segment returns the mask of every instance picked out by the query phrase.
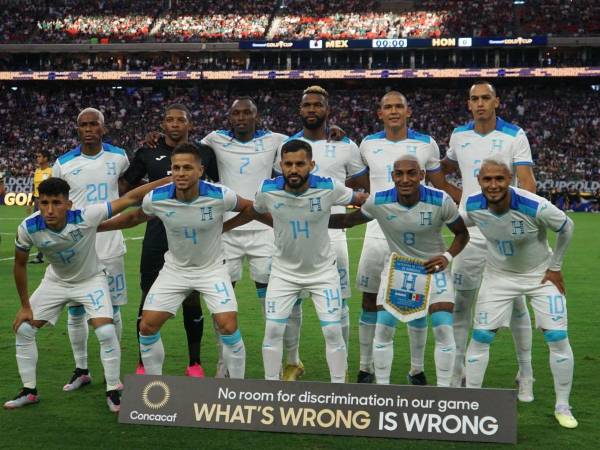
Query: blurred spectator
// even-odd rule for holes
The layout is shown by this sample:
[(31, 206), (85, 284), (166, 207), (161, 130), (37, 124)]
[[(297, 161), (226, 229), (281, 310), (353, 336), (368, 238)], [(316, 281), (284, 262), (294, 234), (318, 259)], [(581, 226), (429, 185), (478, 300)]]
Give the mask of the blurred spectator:
[[(0, 167), (6, 167), (11, 175), (30, 175), (33, 171), (35, 150), (45, 148), (58, 155), (76, 146), (75, 119), (79, 111), (90, 105), (104, 111), (109, 132), (107, 139), (129, 151), (136, 149), (145, 133), (158, 127), (165, 105), (172, 102), (188, 104), (194, 115), (194, 133), (199, 138), (215, 129), (228, 127), (227, 110), (239, 87), (233, 84), (223, 89), (194, 86), (183, 89), (170, 84), (165, 87), (126, 87), (119, 88), (103, 85), (82, 86), (71, 84), (62, 86), (27, 86), (12, 90), (5, 85), (0, 86), (0, 113), (4, 119), (0, 135)], [(541, 181), (600, 181), (600, 94), (586, 86), (566, 86), (559, 88), (541, 85), (528, 85), (524, 87), (501, 88), (499, 116), (524, 128), (527, 133), (534, 156), (536, 178)], [(465, 107), (465, 89), (422, 88), (405, 90), (413, 111), (411, 127), (434, 136), (444, 155), (452, 129), (470, 119)], [(332, 112), (331, 122), (340, 126), (358, 143), (366, 136), (381, 129), (376, 113), (377, 103), (384, 89), (346, 89), (330, 88)], [(291, 135), (301, 127), (297, 111), (300, 89), (251, 89), (259, 107), (262, 127)], [(560, 194), (551, 190), (552, 201), (567, 209), (577, 203), (578, 192), (574, 191)]]

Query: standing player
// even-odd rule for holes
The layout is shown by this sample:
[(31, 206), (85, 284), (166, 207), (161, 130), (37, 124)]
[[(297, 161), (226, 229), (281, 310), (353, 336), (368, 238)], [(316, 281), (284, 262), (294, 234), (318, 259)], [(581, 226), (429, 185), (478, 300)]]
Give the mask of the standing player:
[[(466, 201), (466, 225), (477, 226), (485, 238), (487, 247), (487, 259), (477, 302), (475, 307), (474, 330), (466, 355), (466, 382), (468, 388), (478, 388), (482, 385), (489, 358), (489, 348), (499, 328), (506, 327), (510, 324), (515, 299), (525, 296), (531, 301), (537, 327), (542, 329), (549, 348), (550, 369), (553, 375), (556, 397), (555, 416), (560, 425), (567, 428), (575, 428), (578, 424), (570, 410), (569, 399), (573, 375), (574, 359), (567, 333), (567, 315), (565, 290), (561, 269), (563, 258), (572, 237), (574, 224), (565, 214), (545, 199), (522, 189), (511, 187), (512, 171), (502, 158), (483, 160), (478, 176), (481, 192), (469, 196)], [(550, 249), (547, 238), (547, 229), (558, 233), (554, 252)]]
[[(450, 386), (455, 347), (452, 327), (454, 299), (453, 284), (448, 267), (453, 258), (464, 248), (469, 238), (468, 232), (452, 199), (442, 191), (421, 185), (424, 177), (417, 158), (413, 155), (404, 155), (394, 162), (392, 176), (395, 187), (389, 190), (375, 193), (362, 205), (361, 210), (353, 213), (332, 215), (330, 221), (332, 227), (350, 227), (376, 219), (380, 225), (391, 250), (403, 256), (426, 260), (425, 267), (433, 276), (433, 288), (431, 294), (429, 310), (435, 338), (435, 361), (438, 386)], [(373, 351), (376, 382), (380, 384), (389, 384), (393, 355), (393, 339), (398, 320), (388, 311), (380, 309), (377, 316)], [(389, 263), (383, 269), (377, 301), (378, 305), (384, 305)], [(456, 236), (446, 252), (441, 230), (445, 224)]]
[[(495, 89), (489, 82), (477, 82), (469, 90), (468, 107), (473, 116), (473, 121), (454, 130), (450, 140), (448, 152), (442, 163), (444, 173), (451, 173), (460, 170), (463, 188), (461, 202), (461, 210), (463, 210), (467, 196), (478, 191), (477, 175), (482, 161), (490, 157), (499, 158), (515, 171), (520, 187), (534, 193), (536, 185), (532, 170), (532, 158), (530, 146), (523, 130), (497, 117), (496, 112), (499, 102)], [(466, 350), (468, 331), (472, 315), (472, 309), (480, 283), (486, 256), (485, 240), (477, 228), (472, 228), (470, 241), (465, 249), (457, 258), (452, 267), (456, 291), (454, 332), (457, 349), (452, 386), (457, 387), (461, 385), (464, 367), (464, 354)], [(519, 366), (517, 378), (519, 389), (518, 397), (520, 401), (533, 401), (533, 373), (531, 363), (531, 321), (525, 300), (522, 298), (515, 302), (511, 325)]]
[[(120, 408), (120, 347), (113, 321), (113, 311), (109, 296), (109, 287), (96, 253), (96, 229), (100, 222), (138, 202), (154, 187), (159, 186), (161, 182), (141, 187), (116, 200), (92, 205), (80, 210), (71, 210), (72, 203), (69, 199), (70, 186), (63, 179), (49, 178), (39, 185), (39, 211), (25, 219), (20, 225), (17, 232), (14, 269), (15, 284), (22, 304), (13, 324), (16, 335), (16, 356), (23, 387), (17, 396), (3, 405), (9, 410), (38, 402), (36, 371), (38, 355), (36, 336), (38, 329), (47, 323), (55, 324), (64, 306), (70, 302), (75, 302), (85, 309), (100, 343), (100, 355), (105, 374), (107, 403), (111, 411), (118, 412)], [(30, 249), (34, 246), (44, 249), (49, 265), (39, 286), (30, 297), (27, 284), (27, 261)]]
[[(43, 149), (36, 153), (36, 161), (38, 166), (35, 170), (33, 180), (33, 211), (35, 212), (39, 210), (38, 205), (39, 193), (38, 189), (41, 182), (52, 176), (52, 169), (50, 166), (50, 154), (47, 150)], [(43, 263), (43, 255), (41, 251), (38, 251), (36, 258), (29, 262), (36, 264), (39, 263)]]
[[(71, 188), (69, 196), (76, 208), (83, 208), (95, 204), (115, 200), (119, 197), (119, 179), (130, 165), (127, 156), (123, 149), (104, 143), (102, 139), (106, 132), (104, 116), (98, 109), (86, 108), (80, 112), (77, 118), (77, 128), (81, 144), (58, 158), (52, 169), (53, 176), (66, 180)], [(113, 310), (113, 320), (118, 338), (121, 339), (122, 325), (120, 306), (127, 303), (127, 292), (124, 268), (124, 255), (126, 251), (122, 232), (117, 231), (97, 236), (96, 251), (107, 274)], [(72, 391), (92, 382), (88, 371), (87, 350), (88, 327), (84, 306), (75, 304), (68, 307), (68, 331), (76, 367), (70, 380), (64, 387), (64, 391)]]
[[(171, 174), (171, 155), (176, 145), (189, 142), (189, 133), (193, 127), (191, 113), (184, 104), (172, 104), (166, 108), (161, 127), (164, 133), (152, 146), (144, 146), (137, 151), (128, 170), (124, 174), (122, 180), (123, 189), (127, 190), (139, 184), (146, 176), (151, 182)], [(157, 217), (148, 221), (144, 237), (140, 262), (140, 285), (142, 293), (136, 328), (139, 337), (139, 327), (146, 297), (164, 264), (164, 255), (168, 249), (166, 232), (163, 224)], [(198, 292), (192, 291), (182, 304), (184, 326), (187, 338), (189, 362), (184, 374), (194, 377), (204, 378), (204, 371), (201, 365), (200, 352), (204, 321)], [(203, 145), (200, 149), (205, 171), (205, 177), (216, 182), (219, 177), (214, 154), (210, 148)], [(140, 354), (136, 374), (144, 374), (144, 368)]]
[(315, 167), (310, 144), (300, 140), (290, 140), (284, 144), (281, 150), (282, 159), (280, 165), (283, 176), (264, 181), (261, 190), (256, 196), (254, 205), (223, 226), (225, 231), (267, 213), (272, 215), (276, 246), (266, 297), (266, 326), (262, 349), (266, 380), (279, 380), (283, 353), (283, 337), (289, 315), (301, 292), (306, 291), (311, 294), (319, 317), (326, 344), (326, 356), (330, 372), (331, 383), (344, 383), (347, 367), (347, 354), (340, 325), (342, 301), (339, 274), (336, 267), (336, 256), (331, 246), (327, 228), (332, 206), (363, 202), (366, 194), (354, 194), (352, 190), (329, 178), (322, 178), (310, 173)]
[(175, 148), (171, 155), (171, 169), (173, 182), (152, 192), (145, 197), (141, 208), (116, 218), (102, 225), (101, 230), (108, 230), (131, 227), (155, 217), (161, 220), (165, 227), (169, 249), (165, 256), (165, 263), (147, 295), (143, 310), (139, 336), (140, 350), (146, 374), (161, 375), (164, 358), (164, 349), (159, 330), (169, 318), (173, 317), (186, 297), (193, 291), (201, 293), (219, 329), (220, 337), (224, 345), (223, 356), (230, 378), (243, 378), (245, 370), (245, 351), (244, 344), (237, 326), (237, 303), (222, 251), (221, 240), (224, 213), (228, 211), (238, 211), (252, 204), (226, 187), (200, 181), (203, 171), (200, 150), (192, 144), (182, 143)]
[[(250, 97), (238, 97), (233, 103), (229, 112), (230, 130), (218, 130), (210, 133), (200, 141), (214, 150), (221, 180), (221, 182), (244, 198), (252, 198), (260, 187), (263, 180), (271, 177), (273, 165), (278, 147), (288, 136), (266, 130), (256, 130), (258, 116), (257, 107)], [(248, 259), (251, 277), (255, 283), (257, 295), (264, 310), (264, 302), (270, 270), (272, 256), (274, 252), (274, 237), (272, 229), (263, 223), (254, 221), (223, 235), (222, 239), (229, 272), (233, 285), (242, 279), (244, 257)], [(219, 349), (220, 358), (217, 367), (217, 377), (226, 377), (222, 357), (222, 345)], [(233, 217), (229, 212), (224, 219)]]
[[(369, 168), (370, 184), (370, 192), (384, 191), (393, 187), (392, 174), (394, 161), (406, 154), (415, 156), (418, 160), (420, 167), (426, 170), (427, 179), (437, 188), (446, 191), (457, 203), (460, 197), (460, 190), (447, 182), (441, 171), (439, 159), (439, 148), (432, 137), (417, 132), (409, 128), (407, 122), (412, 113), (404, 95), (396, 91), (390, 91), (381, 98), (378, 111), (378, 118), (383, 122), (384, 131), (365, 137), (360, 146), (360, 151), (363, 159)], [(368, 223), (358, 269), (357, 285), (363, 293), (362, 312), (359, 323), (360, 365), (357, 382), (362, 383), (373, 383), (373, 340), (376, 326), (377, 314), (376, 300), (380, 282), (380, 275), (389, 254), (389, 248), (381, 228), (377, 222)], [(427, 336), (427, 323), (426, 318), (409, 322), (408, 327), (411, 358), (411, 367), (408, 377), (410, 384), (421, 385), (427, 384), (424, 372), (424, 354)]]
[[(368, 192), (369, 181), (366, 167), (362, 160), (356, 144), (346, 137), (333, 142), (328, 139), (327, 122), (330, 114), (329, 97), (328, 92), (319, 86), (311, 86), (304, 90), (300, 105), (300, 116), (303, 126), (303, 130), (291, 137), (290, 140), (303, 140), (311, 145), (315, 166), (312, 174), (330, 178), (351, 188), (361, 188)], [(331, 244), (336, 255), (336, 263), (340, 278), (342, 297), (342, 315), (341, 324), (345, 343), (348, 350), (349, 338), (349, 313), (348, 300), (351, 296), (349, 281), (349, 257), (345, 230), (329, 230)], [(285, 337), (286, 363), (283, 372), (283, 379), (287, 381), (297, 380), (304, 372), (304, 367), (299, 356), (299, 343), (302, 318), (301, 300), (299, 300), (291, 312)], [(341, 213), (345, 211), (345, 206), (332, 206), (332, 213)], [(278, 158), (275, 167), (276, 172), (280, 171)]]

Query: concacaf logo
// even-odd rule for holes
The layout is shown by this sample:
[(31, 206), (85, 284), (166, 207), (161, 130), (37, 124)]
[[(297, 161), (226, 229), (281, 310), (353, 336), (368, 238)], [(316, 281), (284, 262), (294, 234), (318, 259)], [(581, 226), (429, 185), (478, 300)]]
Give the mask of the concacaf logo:
[[(156, 380), (151, 382), (145, 387), (143, 391), (142, 398), (146, 406), (152, 409), (156, 409), (157, 410), (165, 406), (168, 402), (170, 398), (170, 390), (168, 386), (165, 382)], [(151, 396), (155, 398), (158, 398), (158, 400), (150, 400), (150, 394), (153, 389), (162, 391), (162, 395), (155, 396), (157, 395), (155, 394)]]

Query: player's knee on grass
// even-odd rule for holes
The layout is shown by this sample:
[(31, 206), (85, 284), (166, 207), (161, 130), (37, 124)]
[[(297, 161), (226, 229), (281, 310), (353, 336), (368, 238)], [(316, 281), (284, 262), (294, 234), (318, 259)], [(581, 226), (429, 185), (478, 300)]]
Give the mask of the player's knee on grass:
[(370, 293), (364, 292), (362, 298), (362, 306), (363, 310), (374, 312), (378, 311), (377, 310), (377, 294), (375, 293)]

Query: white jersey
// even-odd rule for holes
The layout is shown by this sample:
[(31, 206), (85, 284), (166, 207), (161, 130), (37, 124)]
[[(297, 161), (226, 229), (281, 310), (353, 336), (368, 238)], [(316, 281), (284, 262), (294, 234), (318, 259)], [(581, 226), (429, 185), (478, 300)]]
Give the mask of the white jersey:
[(404, 256), (427, 260), (433, 257), (444, 253), (446, 248), (442, 234), (442, 227), (447, 224), (451, 224), (460, 218), (458, 209), (452, 199), (444, 191), (420, 185), (419, 201), (415, 206), (405, 207), (398, 202), (396, 188), (385, 191), (378, 192), (368, 198), (361, 208), (361, 212), (365, 217), (377, 220), (388, 242), (390, 250)]
[[(119, 199), (118, 180), (130, 165), (125, 150), (103, 142), (101, 151), (96, 155), (92, 157), (84, 155), (79, 146), (59, 157), (52, 168), (52, 176), (61, 178), (69, 183), (70, 188), (69, 197), (75, 208), (83, 208), (93, 204), (108, 202)], [(101, 260), (113, 258), (124, 255), (126, 251), (122, 233), (119, 229), (115, 231), (105, 232), (97, 234), (96, 249), (98, 255)]]
[(493, 270), (519, 274), (544, 273), (549, 266), (552, 255), (552, 251), (548, 244), (546, 232), (547, 228), (559, 232), (567, 222), (567, 215), (547, 200), (520, 188), (510, 188), (511, 201), (509, 211), (502, 215), (497, 216), (488, 209), (488, 201), (481, 192), (468, 196), (466, 203), (465, 223), (469, 226), (477, 226), (486, 239), (487, 249), (487, 267)]
[(335, 264), (336, 258), (330, 243), (328, 224), (332, 206), (337, 205), (347, 206), (353, 199), (353, 190), (332, 179), (309, 175), (309, 188), (298, 196), (284, 190), (285, 182), (283, 176), (264, 181), (261, 190), (256, 196), (254, 207), (258, 213), (271, 213), (273, 218), (276, 248), (273, 258), (271, 274), (286, 279), (300, 279), (304, 281), (315, 279), (327, 268)]
[[(239, 195), (251, 200), (260, 188), (263, 179), (271, 178), (272, 170), (278, 149), (287, 136), (266, 130), (260, 130), (255, 133), (252, 140), (243, 143), (235, 138), (233, 132), (228, 130), (218, 130), (210, 133), (202, 139), (201, 143), (210, 146), (215, 154), (221, 183), (227, 186)], [(264, 230), (270, 227), (256, 220), (237, 228), (239, 230)], [(236, 215), (228, 212), (225, 217), (226, 220)]]
[[(418, 159), (421, 167), (430, 173), (441, 171), (439, 147), (433, 138), (408, 128), (407, 138), (399, 141), (387, 140), (385, 130), (368, 136), (362, 141), (360, 148), (361, 157), (369, 169), (370, 183), (370, 192), (378, 192), (387, 190), (393, 187), (392, 174), (394, 162), (403, 155), (413, 155)], [(385, 238), (377, 221), (367, 224), (366, 236)]]
[[(367, 172), (367, 168), (363, 162), (357, 145), (353, 141), (346, 137), (339, 141), (332, 141), (322, 140), (314, 141), (304, 137), (303, 130), (287, 139), (290, 140), (301, 140), (310, 144), (312, 149), (313, 159), (315, 162), (315, 167), (311, 173), (321, 177), (329, 177), (340, 183), (344, 184), (347, 179), (359, 176)], [(338, 239), (346, 239), (343, 230), (335, 229), (329, 230), (330, 237)], [(280, 160), (281, 162), (281, 146), (277, 154), (277, 159), (273, 170), (277, 173), (281, 173)], [(342, 206), (333, 206), (331, 213), (344, 213), (346, 208)]]
[(531, 150), (526, 135), (522, 129), (497, 117), (495, 130), (485, 135), (481, 135), (474, 130), (474, 123), (470, 122), (466, 125), (455, 128), (451, 136), (446, 157), (458, 164), (462, 178), (462, 187), (461, 210), (464, 211), (467, 197), (472, 194), (481, 190), (477, 178), (482, 161), (491, 157), (501, 160), (510, 167), (521, 165), (533, 165)]
[(141, 207), (146, 215), (158, 217), (163, 223), (167, 234), (168, 250), (165, 254), (165, 264), (177, 270), (196, 269), (207, 268), (224, 261), (221, 240), (224, 213), (233, 210), (237, 203), (237, 195), (228, 188), (203, 181), (199, 181), (199, 197), (190, 202), (183, 202), (176, 199), (176, 190), (174, 182), (155, 189), (144, 197)]
[(34, 246), (41, 250), (50, 263), (46, 270), (45, 277), (51, 280), (72, 283), (79, 282), (100, 274), (101, 270), (95, 248), (97, 226), (112, 215), (110, 203), (103, 203), (90, 206), (80, 210), (67, 210), (67, 222), (64, 228), (58, 232), (49, 229), (39, 211), (28, 217), (19, 225), (15, 244), (18, 249), (28, 252)]

